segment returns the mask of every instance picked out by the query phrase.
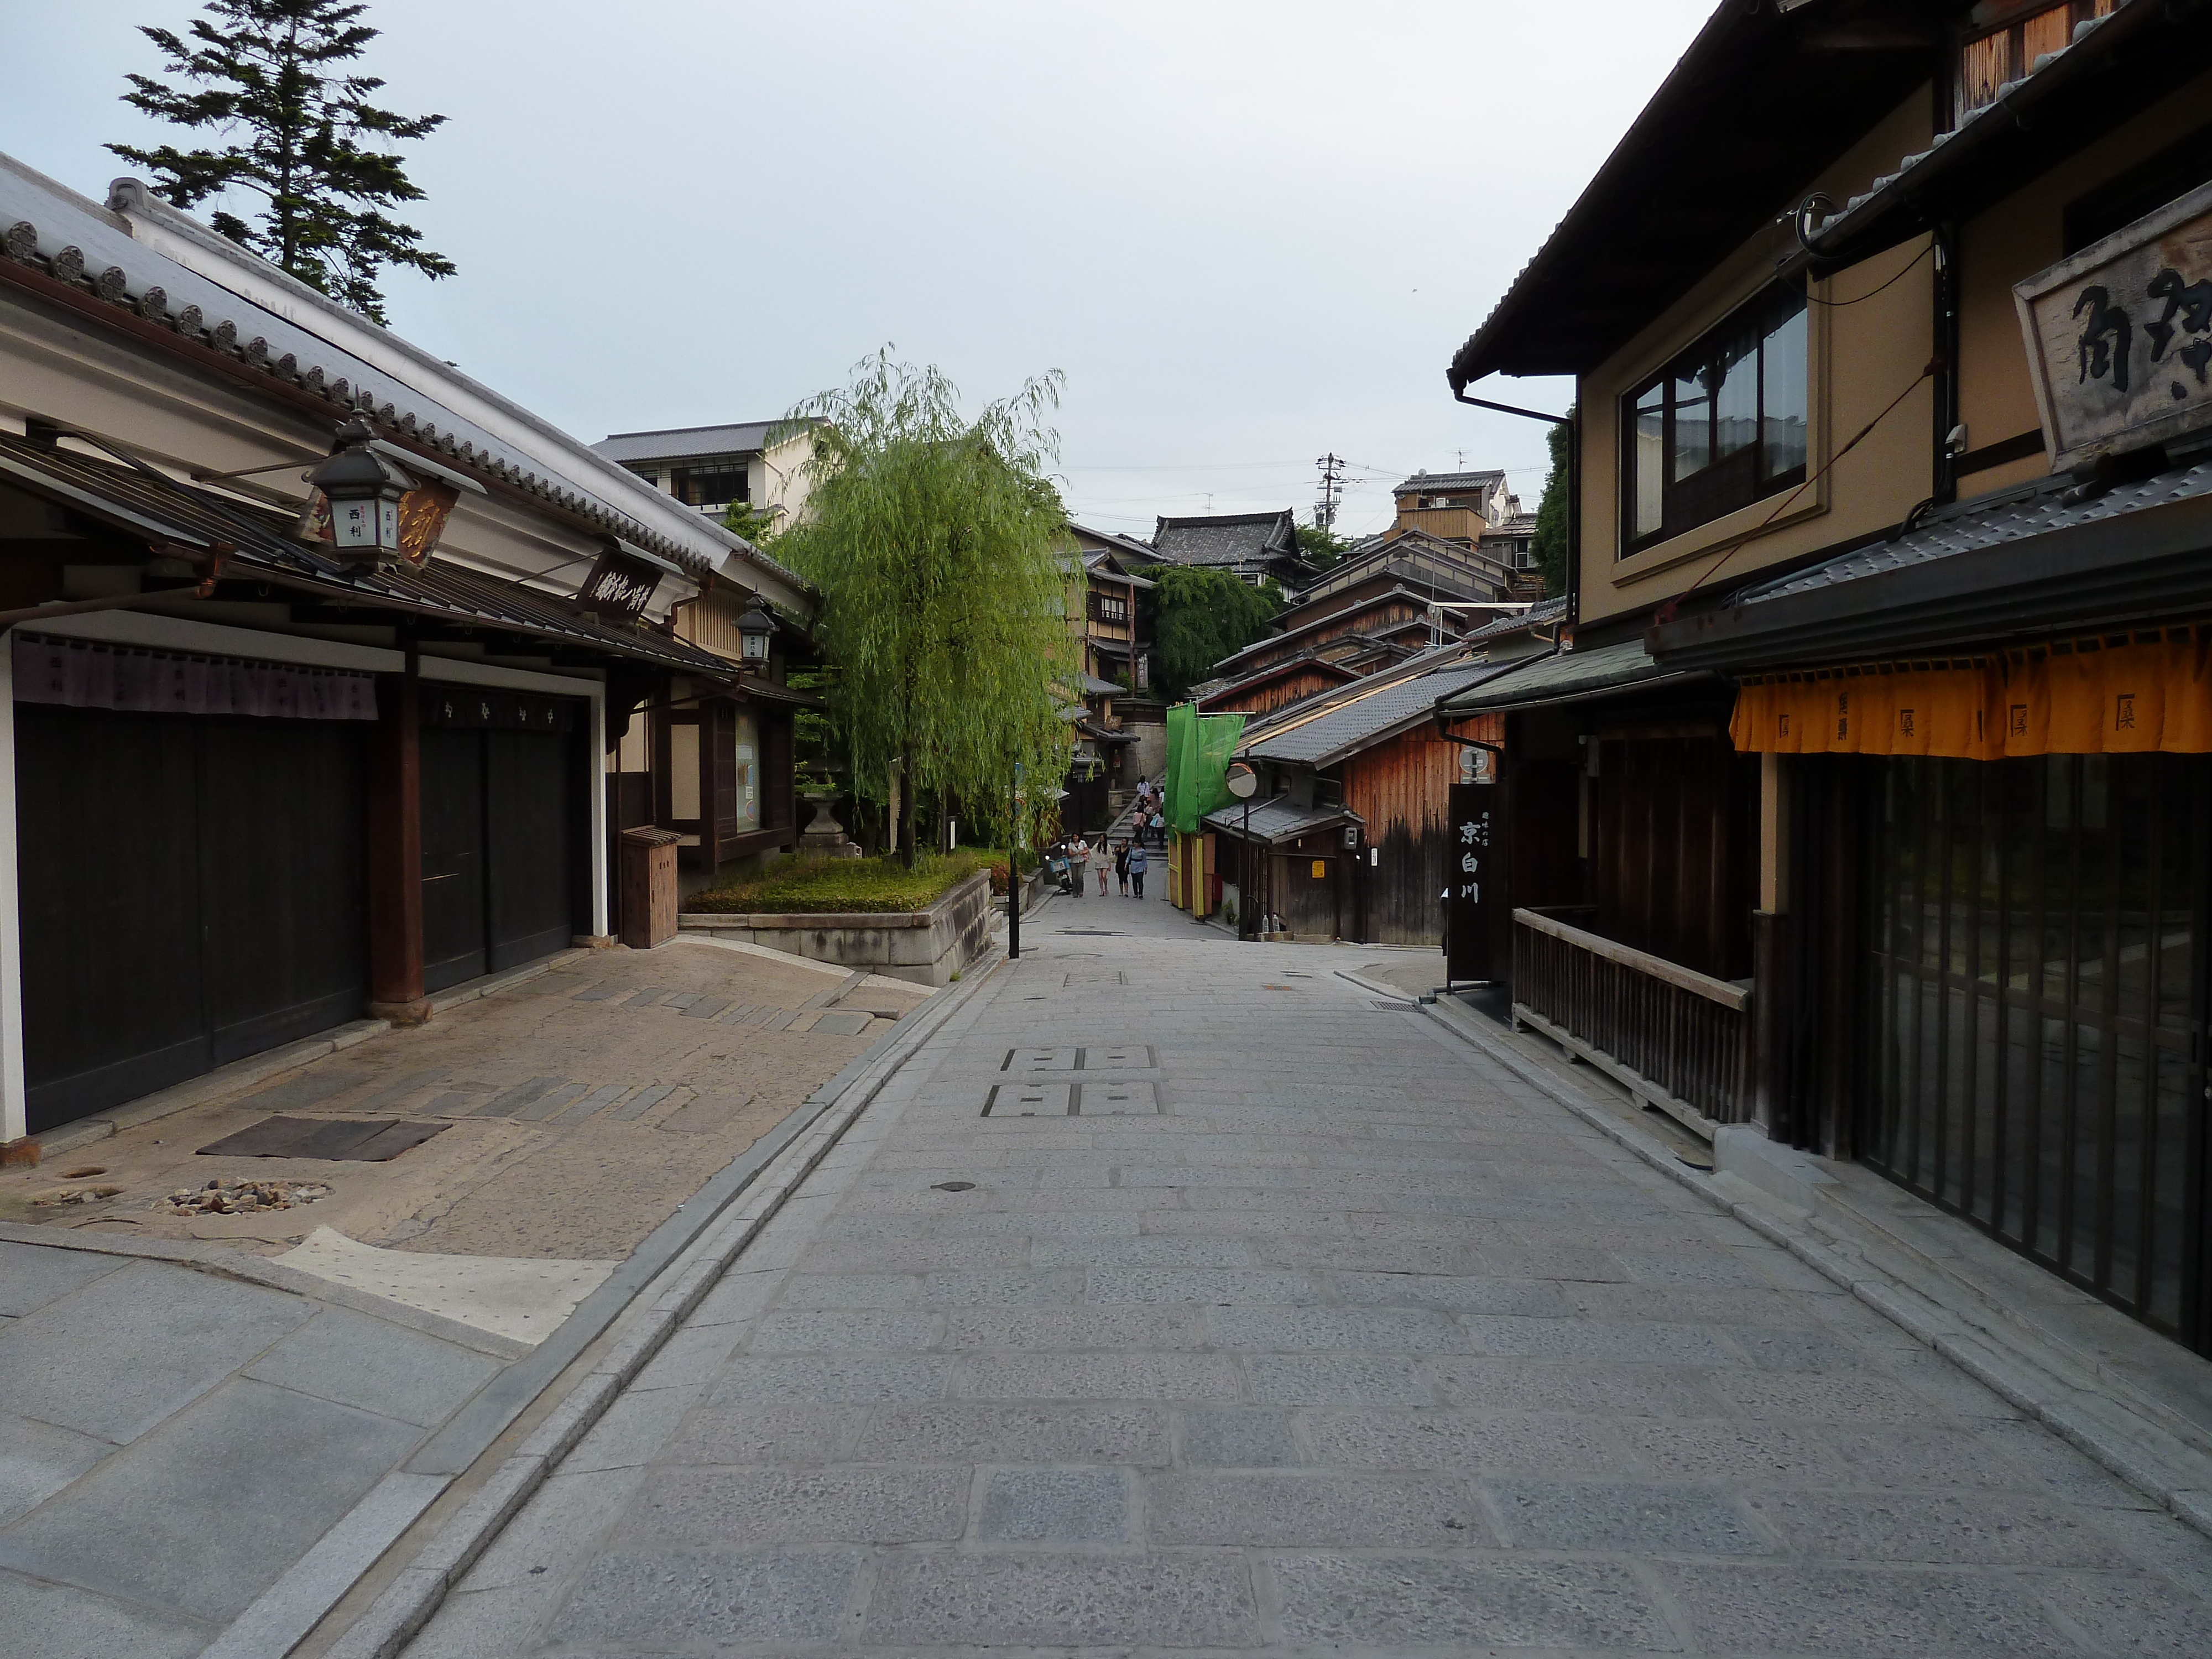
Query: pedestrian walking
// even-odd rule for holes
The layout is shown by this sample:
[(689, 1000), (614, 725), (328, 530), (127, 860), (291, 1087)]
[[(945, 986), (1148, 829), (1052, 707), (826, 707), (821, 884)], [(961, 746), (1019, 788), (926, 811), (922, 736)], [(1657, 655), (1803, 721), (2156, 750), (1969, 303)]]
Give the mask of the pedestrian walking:
[(1149, 825), (1156, 846), (1164, 851), (1166, 844), (1164, 819), (1163, 813), (1156, 810), (1150, 817)]
[(1131, 849), (1129, 842), (1126, 840), (1118, 844), (1114, 860), (1115, 871), (1118, 880), (1121, 896), (1130, 896), (1129, 859)]
[(1084, 896), (1091, 849), (1079, 833), (1069, 846), (1069, 856), (1073, 874), (1073, 890), (1074, 896), (1080, 898)]
[(1129, 879), (1133, 889), (1133, 897), (1143, 899), (1145, 878), (1148, 866), (1148, 856), (1142, 844), (1139, 843), (1128, 849), (1127, 866)]
[(1106, 896), (1109, 875), (1107, 846), (1103, 836), (1096, 854), (1095, 862), (1099, 896)]

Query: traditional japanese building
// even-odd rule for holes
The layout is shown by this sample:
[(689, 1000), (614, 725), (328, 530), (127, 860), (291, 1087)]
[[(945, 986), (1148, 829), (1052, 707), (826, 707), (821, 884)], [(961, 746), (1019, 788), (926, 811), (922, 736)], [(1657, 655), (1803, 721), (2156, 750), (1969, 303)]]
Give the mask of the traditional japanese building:
[(1719, 9), (1556, 232), (1450, 366), (1457, 390), (1496, 373), (1575, 376), (1580, 485), (1570, 605), (1553, 648), (1440, 703), (1445, 716), (1502, 715), (1510, 815), (1513, 1011), (1704, 1133), (1731, 1125), (1868, 1165), (2160, 1332), (2212, 1352), (2207, 1066), (2212, 960), (2212, 32), (2199, 12), (2142, 0), (1966, 4), (1810, 3)]
[[(428, 993), (612, 933), (614, 832), (638, 816), (619, 757), (642, 731), (718, 705), (763, 711), (755, 748), (772, 774), (782, 662), (804, 644), (812, 593), (772, 558), (438, 358), (331, 302), (124, 179), (102, 205), (0, 157), (0, 1142), (105, 1109), (234, 1060), (370, 1015), (410, 1022), (427, 1017)], [(656, 822), (684, 821), (684, 789), (721, 797), (726, 775), (672, 764), (672, 740), (646, 784)], [(708, 612), (734, 605), (768, 650), (726, 649)]]

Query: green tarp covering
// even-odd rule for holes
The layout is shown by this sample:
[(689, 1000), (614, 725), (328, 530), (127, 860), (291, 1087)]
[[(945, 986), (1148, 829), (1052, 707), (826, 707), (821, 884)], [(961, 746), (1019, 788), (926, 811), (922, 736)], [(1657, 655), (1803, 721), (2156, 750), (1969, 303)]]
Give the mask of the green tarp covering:
[(1218, 809), (1234, 799), (1225, 787), (1224, 774), (1244, 727), (1246, 717), (1241, 714), (1211, 716), (1198, 716), (1193, 704), (1173, 704), (1167, 712), (1168, 758), (1164, 781), (1166, 794), (1165, 822), (1178, 834), (1193, 834), (1204, 814)]

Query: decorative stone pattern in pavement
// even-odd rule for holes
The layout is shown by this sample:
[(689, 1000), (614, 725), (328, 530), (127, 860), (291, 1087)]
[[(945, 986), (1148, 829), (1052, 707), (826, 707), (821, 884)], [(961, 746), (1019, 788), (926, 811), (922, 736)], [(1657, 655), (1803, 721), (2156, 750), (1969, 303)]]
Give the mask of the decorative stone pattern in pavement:
[[(978, 1656), (988, 1652), (1697, 1654), (1830, 1658), (2206, 1654), (2212, 1650), (2212, 1547), (1863, 1306), (1425, 1022), (1332, 977), (1326, 950), (1234, 945), (1152, 900), (1109, 908), (1118, 938), (1079, 932), (1061, 903), (1024, 928), (1025, 956), (908, 1064), (692, 1321), (682, 1363), (649, 1369), (409, 1647), (410, 1659), (493, 1655)], [(1135, 1117), (982, 1112), (994, 1090), (1083, 1090), (1108, 1073), (1091, 1056), (1118, 1058), (1156, 1091), (1158, 1111)]]

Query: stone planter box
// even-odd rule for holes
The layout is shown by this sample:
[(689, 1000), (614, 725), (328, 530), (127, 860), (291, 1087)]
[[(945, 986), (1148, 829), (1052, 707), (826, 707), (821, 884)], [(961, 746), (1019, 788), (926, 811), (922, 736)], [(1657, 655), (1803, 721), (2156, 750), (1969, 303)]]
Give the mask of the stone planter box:
[(990, 937), (993, 908), (988, 871), (980, 871), (948, 890), (932, 908), (906, 914), (685, 914), (679, 917), (680, 932), (746, 942), (798, 956), (931, 986), (945, 985), (982, 951)]

